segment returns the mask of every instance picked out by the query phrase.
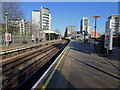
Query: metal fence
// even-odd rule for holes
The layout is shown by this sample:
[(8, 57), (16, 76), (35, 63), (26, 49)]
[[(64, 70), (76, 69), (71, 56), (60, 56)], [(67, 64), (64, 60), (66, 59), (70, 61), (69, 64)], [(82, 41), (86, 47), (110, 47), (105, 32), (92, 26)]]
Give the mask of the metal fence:
[[(14, 44), (15, 43), (25, 43), (32, 42), (31, 37), (30, 35), (11, 35), (11, 39), (10, 43)], [(0, 34), (0, 44), (4, 45), (6, 43), (5, 39), (5, 35), (4, 34)]]

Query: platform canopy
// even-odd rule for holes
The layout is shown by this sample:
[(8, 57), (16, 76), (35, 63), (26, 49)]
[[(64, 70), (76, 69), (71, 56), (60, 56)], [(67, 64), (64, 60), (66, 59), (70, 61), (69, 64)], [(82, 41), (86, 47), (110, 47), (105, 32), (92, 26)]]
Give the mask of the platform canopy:
[(47, 33), (53, 33), (59, 35), (61, 34), (52, 30), (45, 30), (42, 32)]

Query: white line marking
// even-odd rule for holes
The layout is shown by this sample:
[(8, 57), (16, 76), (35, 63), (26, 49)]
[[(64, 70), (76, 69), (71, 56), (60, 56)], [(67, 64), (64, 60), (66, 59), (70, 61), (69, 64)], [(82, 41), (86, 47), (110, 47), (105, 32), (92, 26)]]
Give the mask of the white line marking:
[(62, 52), (56, 59), (52, 64), (46, 71), (40, 78), (34, 85), (31, 89), (31, 90), (37, 87), (38, 85), (41, 81), (46, 75), (48, 72), (56, 62), (59, 58), (64, 52), (70, 44), (71, 42), (65, 47), (65, 48)]

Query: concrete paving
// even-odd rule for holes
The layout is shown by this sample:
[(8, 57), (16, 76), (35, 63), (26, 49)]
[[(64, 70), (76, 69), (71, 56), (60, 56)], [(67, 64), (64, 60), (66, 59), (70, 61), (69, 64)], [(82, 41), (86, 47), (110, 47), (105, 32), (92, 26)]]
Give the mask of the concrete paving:
[(48, 88), (117, 88), (119, 87), (120, 89), (118, 82), (120, 79), (119, 74), (120, 76), (120, 70), (118, 66), (119, 66), (118, 64), (120, 60), (106, 59), (103, 58), (105, 57), (100, 57), (93, 48), (93, 44), (89, 43), (83, 43), (79, 41), (71, 41), (71, 43), (68, 50), (65, 54), (63, 59), (61, 63), (57, 69), (55, 73), (50, 81), (50, 82), (47, 87)]

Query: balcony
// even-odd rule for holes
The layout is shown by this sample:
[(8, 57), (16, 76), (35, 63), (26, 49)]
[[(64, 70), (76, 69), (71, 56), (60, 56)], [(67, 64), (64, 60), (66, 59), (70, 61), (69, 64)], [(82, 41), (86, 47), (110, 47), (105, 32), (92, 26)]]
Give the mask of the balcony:
[(44, 17), (46, 16), (42, 17), (45, 18), (49, 19), (49, 17)]
[(43, 15), (49, 16), (49, 14), (47, 14), (43, 13)]

